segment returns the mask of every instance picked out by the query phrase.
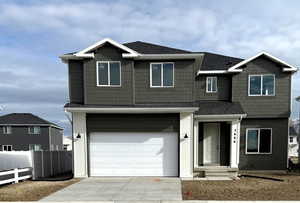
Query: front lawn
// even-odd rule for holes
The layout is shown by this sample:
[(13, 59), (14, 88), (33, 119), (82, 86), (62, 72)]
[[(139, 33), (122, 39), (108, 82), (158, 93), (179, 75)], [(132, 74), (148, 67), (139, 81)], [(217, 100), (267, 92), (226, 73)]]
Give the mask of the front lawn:
[(55, 192), (61, 189), (79, 181), (81, 179), (70, 179), (72, 180), (60, 181), (26, 181), (15, 184), (6, 185), (0, 186), (0, 201), (35, 201), (47, 196), (54, 192)]
[(284, 180), (282, 182), (278, 181), (255, 178), (243, 177), (240, 180), (228, 181), (182, 181), (182, 192), (184, 200), (300, 200), (300, 175), (290, 175), (286, 174), (278, 175), (273, 175), (251, 174), (253, 175), (276, 178)]

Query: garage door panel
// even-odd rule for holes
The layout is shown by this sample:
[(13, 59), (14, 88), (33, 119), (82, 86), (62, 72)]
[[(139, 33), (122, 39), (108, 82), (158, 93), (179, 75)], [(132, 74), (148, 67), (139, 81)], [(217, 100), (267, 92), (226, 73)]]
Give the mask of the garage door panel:
[(177, 133), (110, 133), (90, 133), (90, 144), (89, 148), (90, 152), (90, 175), (93, 176), (178, 176), (178, 142)]

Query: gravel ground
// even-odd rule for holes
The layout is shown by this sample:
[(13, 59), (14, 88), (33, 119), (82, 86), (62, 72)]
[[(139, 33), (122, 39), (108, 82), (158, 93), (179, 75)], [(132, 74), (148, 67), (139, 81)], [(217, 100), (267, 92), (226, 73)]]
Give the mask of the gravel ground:
[(81, 179), (70, 179), (72, 180), (60, 181), (27, 181), (21, 182), (17, 184), (12, 184), (8, 185), (0, 186), (0, 201), (35, 201), (47, 196), (52, 193), (57, 191), (63, 188), (79, 181)]
[(288, 174), (276, 175), (250, 174), (253, 175), (276, 178), (284, 180), (283, 182), (278, 181), (268, 180), (257, 178), (252, 178), (246, 177), (239, 180), (229, 181), (182, 181), (182, 192), (184, 200), (300, 200), (300, 174), (296, 175), (286, 175)]

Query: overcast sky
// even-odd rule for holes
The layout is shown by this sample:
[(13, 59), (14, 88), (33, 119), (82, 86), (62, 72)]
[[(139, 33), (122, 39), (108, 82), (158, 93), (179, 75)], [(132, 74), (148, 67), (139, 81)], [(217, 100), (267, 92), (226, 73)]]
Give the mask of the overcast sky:
[[(66, 135), (70, 135), (70, 129), (62, 107), (68, 100), (67, 66), (59, 60), (58, 56), (64, 53), (80, 50), (105, 37), (111, 38), (119, 42), (127, 42), (140, 40), (195, 51), (207, 51), (245, 58), (250, 57), (263, 50), (288, 62), (296, 67), (300, 67), (300, 0), (278, 1), (230, 1), (208, 0), (184, 1), (180, 0), (120, 1), (69, 1), (53, 0), (34, 1), (0, 0), (0, 7), (0, 105), (4, 106), (4, 110), (0, 114), (15, 112), (31, 112), (67, 128)], [(300, 95), (300, 73), (293, 77), (293, 97)], [(298, 112), (299, 106), (293, 105), (293, 118)]]

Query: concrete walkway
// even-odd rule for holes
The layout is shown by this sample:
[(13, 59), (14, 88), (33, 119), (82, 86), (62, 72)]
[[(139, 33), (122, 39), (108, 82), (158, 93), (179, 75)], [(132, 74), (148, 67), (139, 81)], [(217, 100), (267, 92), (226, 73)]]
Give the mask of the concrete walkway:
[(158, 200), (156, 201), (165, 200), (182, 200), (181, 189), (181, 182), (179, 178), (175, 178), (131, 177), (126, 178), (87, 178), (79, 182), (65, 188), (44, 198), (39, 201), (115, 201), (119, 200), (126, 201), (137, 200), (141, 201)]

